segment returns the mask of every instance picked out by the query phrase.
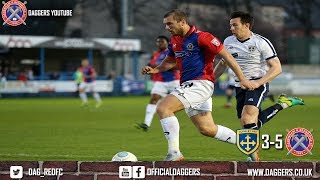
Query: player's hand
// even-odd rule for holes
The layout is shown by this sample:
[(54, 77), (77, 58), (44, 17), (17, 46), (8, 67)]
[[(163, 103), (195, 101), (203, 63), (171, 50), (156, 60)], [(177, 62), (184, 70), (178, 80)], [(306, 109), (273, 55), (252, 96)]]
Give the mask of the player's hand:
[(253, 84), (252, 81), (250, 81), (246, 79), (245, 79), (241, 81), (240, 80), (240, 85), (242, 89), (254, 90), (255, 89)]
[(141, 72), (143, 75), (146, 74), (154, 74), (159, 72), (159, 70), (155, 68), (153, 68), (149, 66), (146, 66), (142, 68)]
[(251, 81), (254, 89), (256, 89), (260, 87), (261, 85), (259, 82), (255, 81)]

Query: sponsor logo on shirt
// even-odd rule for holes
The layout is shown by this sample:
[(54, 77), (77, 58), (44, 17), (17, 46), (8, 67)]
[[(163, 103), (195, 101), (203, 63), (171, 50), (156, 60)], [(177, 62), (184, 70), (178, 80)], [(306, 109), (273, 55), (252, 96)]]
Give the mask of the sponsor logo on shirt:
[(211, 43), (216, 46), (220, 46), (220, 41), (218, 39), (214, 38), (211, 40)]
[(178, 58), (182, 58), (187, 56), (191, 56), (192, 54), (192, 52), (186, 51), (179, 51), (175, 52), (175, 57)]

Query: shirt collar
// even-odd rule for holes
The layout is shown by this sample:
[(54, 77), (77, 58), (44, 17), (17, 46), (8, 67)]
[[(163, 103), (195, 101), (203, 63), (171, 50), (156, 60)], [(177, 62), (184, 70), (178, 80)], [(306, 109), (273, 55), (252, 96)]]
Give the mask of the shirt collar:
[(195, 31), (196, 31), (196, 27), (194, 25), (190, 25), (190, 28), (186, 35), (183, 37), (187, 37), (188, 36)]
[(237, 38), (236, 38), (239, 42), (243, 43), (249, 40), (250, 40), (251, 36), (252, 38), (253, 33), (251, 32), (250, 32), (250, 37), (248, 37), (248, 38), (244, 40), (240, 40)]

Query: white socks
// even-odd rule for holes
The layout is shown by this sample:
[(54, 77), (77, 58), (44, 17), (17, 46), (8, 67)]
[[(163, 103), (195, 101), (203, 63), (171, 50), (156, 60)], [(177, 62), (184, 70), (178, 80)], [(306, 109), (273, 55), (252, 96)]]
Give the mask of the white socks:
[(99, 102), (100, 104), (101, 100), (100, 95), (96, 92), (95, 93), (94, 91), (93, 96), (98, 104)]
[(214, 138), (215, 138), (221, 141), (227, 142), (233, 144), (237, 143), (236, 142), (236, 133), (232, 130), (226, 127), (219, 125), (217, 125), (218, 127), (217, 133)]
[(88, 101), (86, 93), (79, 93), (79, 95), (80, 97), (83, 102), (84, 103), (88, 103)]
[(161, 124), (165, 135), (168, 141), (168, 153), (171, 154), (177, 153), (180, 152), (179, 145), (179, 130), (180, 128), (178, 120), (175, 116), (171, 116), (163, 119), (161, 119)]
[[(178, 153), (180, 152), (179, 145), (179, 130), (180, 128), (178, 120), (175, 116), (171, 116), (163, 119), (161, 119), (161, 124), (165, 135), (168, 141), (168, 153), (171, 154)], [(226, 127), (220, 125), (216, 125), (218, 126), (217, 134), (213, 137), (221, 141), (227, 142), (232, 144), (236, 144), (236, 133), (232, 130)]]
[[(86, 94), (84, 91), (83, 93), (79, 93), (79, 95), (81, 99), (83, 102), (84, 103), (88, 103), (88, 99)], [(100, 95), (99, 94), (95, 92), (94, 94), (93, 92), (93, 96), (98, 104), (99, 102), (100, 104), (101, 100)]]
[(156, 111), (156, 106), (158, 105), (154, 104), (148, 104), (146, 108), (146, 111), (144, 123), (149, 127), (151, 126), (152, 120), (154, 115)]

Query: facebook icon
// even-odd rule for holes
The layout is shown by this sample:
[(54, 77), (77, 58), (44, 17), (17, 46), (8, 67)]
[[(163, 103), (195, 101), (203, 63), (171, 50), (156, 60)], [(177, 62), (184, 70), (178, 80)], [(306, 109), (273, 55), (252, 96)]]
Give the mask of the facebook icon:
[(133, 178), (140, 179), (146, 178), (145, 177), (145, 166), (134, 166), (131, 168), (133, 168), (132, 170), (133, 174)]

